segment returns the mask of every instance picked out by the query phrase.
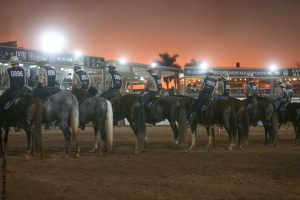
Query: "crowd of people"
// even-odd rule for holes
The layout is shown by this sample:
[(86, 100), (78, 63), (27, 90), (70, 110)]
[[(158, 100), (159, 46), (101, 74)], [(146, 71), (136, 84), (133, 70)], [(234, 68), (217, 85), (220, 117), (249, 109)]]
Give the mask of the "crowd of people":
[[(213, 99), (226, 100), (230, 94), (230, 86), (229, 82), (230, 78), (228, 72), (224, 71), (221, 73), (219, 77), (215, 77), (212, 71), (208, 70), (205, 75), (205, 77), (201, 83), (199, 88), (193, 87), (194, 90), (199, 92), (199, 96), (194, 105), (194, 111), (199, 112), (204, 109)], [(10, 63), (11, 67), (6, 70), (1, 80), (1, 84), (6, 86), (6, 91), (0, 96), (0, 105), (2, 109), (6, 102), (21, 95), (25, 86), (25, 73), (23, 68), (19, 65), (21, 61), (17, 56), (12, 56), (10, 59)], [(42, 58), (36, 63), (39, 67), (36, 79), (37, 81), (37, 85), (33, 92), (34, 95), (42, 99), (55, 93), (60, 91), (58, 84), (55, 68), (49, 65), (46, 59)], [(89, 75), (84, 69), (84, 65), (81, 61), (77, 60), (73, 64), (74, 70), (72, 81), (72, 93), (78, 98), (80, 102), (91, 95), (96, 95), (97, 89), (91, 86), (91, 83)], [(145, 105), (152, 101), (158, 96), (165, 96), (172, 95), (169, 91), (163, 88), (161, 78), (151, 67), (148, 70), (149, 75), (146, 80), (145, 84), (145, 88), (142, 94), (142, 99)], [(121, 95), (120, 90), (122, 86), (123, 78), (114, 65), (109, 65), (105, 76), (104, 89), (101, 96), (111, 101)], [(282, 79), (278, 79), (273, 89), (273, 93), (272, 97), (274, 101), (275, 108), (279, 111), (284, 109), (286, 104), (290, 102), (293, 95), (293, 87), (289, 81), (283, 83)], [(245, 87), (245, 95), (247, 104), (249, 109), (253, 108), (252, 98), (258, 95), (256, 83), (255, 84), (253, 74), (248, 74), (247, 83)], [(191, 91), (191, 84), (189, 84), (187, 88)]]

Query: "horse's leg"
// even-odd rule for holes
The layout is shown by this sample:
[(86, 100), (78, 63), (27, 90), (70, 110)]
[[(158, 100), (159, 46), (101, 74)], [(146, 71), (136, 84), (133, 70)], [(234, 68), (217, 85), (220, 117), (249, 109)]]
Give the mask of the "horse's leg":
[(208, 142), (206, 146), (208, 147), (206, 148), (210, 148), (212, 143), (212, 136), (211, 129), (210, 125), (205, 125), (206, 130), (208, 138)]
[(89, 152), (94, 152), (98, 149), (99, 137), (99, 131), (98, 127), (94, 124), (93, 125), (94, 133), (94, 137), (95, 141), (94, 139), (94, 144), (93, 149)]
[[(134, 154), (137, 154), (143, 150), (143, 145), (140, 143), (143, 143), (138, 141), (140, 141), (139, 138), (140, 137), (139, 134), (137, 126), (136, 128), (137, 124), (132, 120), (128, 120), (131, 128), (134, 132), (135, 136), (135, 141)], [(147, 139), (146, 135), (145, 138), (141, 138), (142, 141), (143, 139), (145, 144), (147, 140)]]
[(3, 132), (1, 126), (0, 129), (0, 158), (2, 158), (4, 154), (3, 153)]
[(232, 130), (232, 126), (231, 126), (227, 123), (225, 123), (224, 127), (226, 130), (229, 136), (230, 144), (228, 147), (228, 151), (234, 150), (233, 149), (234, 146), (235, 148), (237, 141), (235, 140), (237, 140), (236, 136), (236, 132), (233, 132), (236, 130)]
[(67, 125), (64, 121), (64, 123), (61, 123), (61, 129), (64, 135), (65, 144), (65, 148), (64, 157), (67, 158), (70, 156), (70, 152), (71, 136), (71, 132), (69, 128), (68, 123)]
[(271, 146), (275, 146), (275, 137), (274, 132), (272, 127), (272, 123), (271, 122), (267, 122), (268, 130), (267, 128), (267, 133), (269, 137), (269, 145)]
[(5, 159), (6, 157), (7, 159), (7, 145), (9, 130), (10, 130), (9, 127), (5, 127), (4, 143), (3, 155)]
[(174, 139), (174, 144), (177, 145), (178, 145), (180, 141), (179, 140), (178, 136), (179, 132), (175, 121), (173, 120), (169, 120), (168, 118), (168, 120), (173, 131)]
[(300, 123), (294, 123), (293, 126), (294, 124), (295, 136), (295, 142), (296, 144), (299, 143), (300, 137)]
[(33, 141), (32, 132), (29, 126), (28, 125), (24, 125), (24, 129), (26, 134), (27, 142), (27, 149), (25, 155), (25, 159), (28, 160), (30, 159), (31, 152), (33, 151)]
[(263, 122), (265, 136), (265, 140), (264, 145), (267, 145), (268, 143), (268, 129), (267, 131), (268, 128), (266, 122)]
[[(214, 124), (211, 128), (212, 136), (212, 142), (214, 149), (216, 146), (215, 137), (215, 133)], [(218, 128), (220, 128), (219, 126)]]
[(100, 129), (101, 142), (101, 152), (104, 157), (107, 153), (108, 149), (107, 150), (106, 139), (106, 131), (104, 127), (104, 123), (101, 127), (100, 125), (100, 128), (99, 127), (98, 125), (99, 130)]
[(197, 128), (197, 117), (193, 117), (195, 118), (191, 118), (191, 134), (192, 140), (191, 145), (189, 149), (193, 149), (195, 147)]

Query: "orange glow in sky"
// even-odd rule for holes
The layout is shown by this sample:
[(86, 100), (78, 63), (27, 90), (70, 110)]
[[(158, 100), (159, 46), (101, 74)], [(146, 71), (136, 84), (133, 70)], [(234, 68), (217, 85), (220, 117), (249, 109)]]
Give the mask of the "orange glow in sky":
[(293, 66), (300, 61), (300, 11), (300, 1), (296, 0), (168, 0), (93, 0), (83, 1), (79, 0), (67, 1), (53, 0), (49, 1), (37, 0), (11, 0), (1, 2), (0, 13), (0, 41), (17, 40), (19, 45), (26, 48), (41, 49), (39, 38), (42, 32), (46, 30), (58, 30), (67, 36), (65, 49), (69, 52), (74, 52), (79, 48), (84, 54), (104, 57), (108, 59), (117, 59), (121, 56), (126, 56), (130, 62), (150, 63), (157, 58), (159, 53), (167, 52), (172, 55), (179, 54), (178, 63), (183, 65), (193, 59), (208, 60), (212, 66), (235, 66), (235, 62), (240, 62), (242, 67), (261, 67), (266, 66), (271, 62), (275, 62), (283, 66)]

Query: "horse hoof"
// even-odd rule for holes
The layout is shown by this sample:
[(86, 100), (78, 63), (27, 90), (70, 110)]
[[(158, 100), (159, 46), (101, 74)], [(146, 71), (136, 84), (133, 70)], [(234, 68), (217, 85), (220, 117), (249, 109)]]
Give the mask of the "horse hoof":
[(268, 145), (269, 144), (265, 143), (261, 145), (264, 147), (264, 148), (268, 146)]
[(66, 152), (63, 156), (64, 159), (68, 159), (69, 157), (69, 156)]
[(27, 154), (25, 154), (25, 159), (26, 161), (30, 160), (30, 156)]
[(192, 145), (188, 148), (191, 150), (195, 149), (194, 148), (194, 145)]
[(268, 145), (270, 146), (268, 147), (275, 147), (277, 145), (273, 143)]
[(97, 148), (92, 148), (94, 149), (90, 150), (90, 153), (95, 153), (97, 150)]
[(78, 153), (76, 153), (75, 158), (79, 158), (80, 156), (80, 154)]

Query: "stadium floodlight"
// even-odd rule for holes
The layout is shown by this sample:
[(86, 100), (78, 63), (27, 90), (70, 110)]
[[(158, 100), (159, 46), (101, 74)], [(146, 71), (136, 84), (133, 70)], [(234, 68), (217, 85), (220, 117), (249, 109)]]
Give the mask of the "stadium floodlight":
[(41, 37), (41, 41), (42, 49), (43, 51), (52, 52), (61, 52), (63, 49), (65, 45), (65, 39), (64, 35), (58, 32), (45, 32)]
[(74, 54), (76, 58), (83, 56), (82, 55), (81, 51), (80, 50), (76, 50)]
[(204, 71), (205, 71), (209, 68), (209, 64), (206, 62), (201, 62), (199, 65), (200, 69)]
[(152, 62), (151, 65), (152, 67), (156, 67), (157, 65), (157, 63), (156, 62)]
[(269, 66), (269, 70), (273, 72), (276, 72), (278, 69), (278, 65), (274, 63), (271, 63)]
[(119, 57), (119, 63), (123, 65), (125, 65), (127, 63), (127, 59), (125, 57), (121, 57), (120, 59)]

